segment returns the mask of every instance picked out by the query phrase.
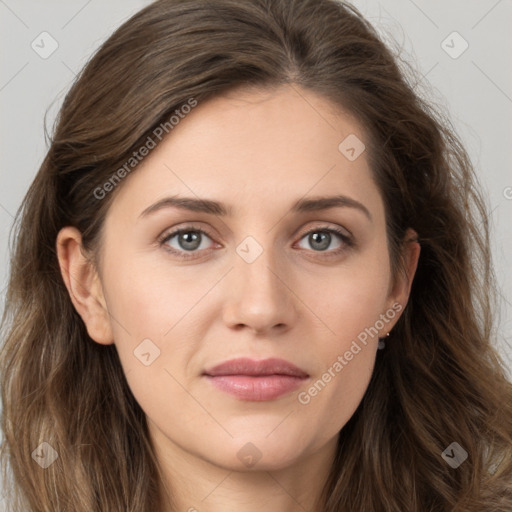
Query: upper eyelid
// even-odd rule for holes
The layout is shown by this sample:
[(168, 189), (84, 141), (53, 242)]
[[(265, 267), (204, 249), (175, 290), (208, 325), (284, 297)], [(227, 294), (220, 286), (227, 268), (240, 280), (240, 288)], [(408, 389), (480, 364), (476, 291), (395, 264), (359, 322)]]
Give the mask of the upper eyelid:
[(171, 237), (175, 236), (181, 232), (194, 231), (200, 232), (206, 234), (208, 237), (213, 238), (211, 234), (206, 229), (202, 228), (192, 225), (186, 225), (182, 227), (173, 228), (170, 230), (166, 230), (157, 238), (161, 241), (165, 240)]

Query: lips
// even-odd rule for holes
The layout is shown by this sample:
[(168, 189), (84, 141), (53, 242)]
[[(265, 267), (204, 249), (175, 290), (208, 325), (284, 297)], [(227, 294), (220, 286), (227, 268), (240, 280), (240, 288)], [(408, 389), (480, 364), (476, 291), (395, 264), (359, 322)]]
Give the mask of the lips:
[(274, 358), (258, 361), (245, 358), (239, 358), (222, 363), (205, 371), (203, 376), (218, 389), (234, 396), (239, 400), (256, 401), (263, 401), (272, 400), (289, 393), (302, 385), (309, 375), (298, 367), (287, 361)]
[(289, 362), (282, 359), (278, 359), (274, 358), (258, 361), (246, 358), (238, 358), (222, 363), (204, 372), (206, 375), (213, 376), (239, 375), (252, 376), (260, 376), (283, 375), (302, 378), (308, 377), (309, 375), (296, 366)]

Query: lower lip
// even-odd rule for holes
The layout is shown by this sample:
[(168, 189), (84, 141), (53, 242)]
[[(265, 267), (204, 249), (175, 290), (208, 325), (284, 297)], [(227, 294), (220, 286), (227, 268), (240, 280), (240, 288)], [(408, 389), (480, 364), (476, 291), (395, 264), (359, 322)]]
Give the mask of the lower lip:
[(213, 376), (206, 375), (207, 379), (217, 388), (241, 400), (256, 401), (267, 401), (275, 399), (292, 391), (297, 389), (307, 379), (298, 377), (282, 375), (256, 376), (237, 375)]

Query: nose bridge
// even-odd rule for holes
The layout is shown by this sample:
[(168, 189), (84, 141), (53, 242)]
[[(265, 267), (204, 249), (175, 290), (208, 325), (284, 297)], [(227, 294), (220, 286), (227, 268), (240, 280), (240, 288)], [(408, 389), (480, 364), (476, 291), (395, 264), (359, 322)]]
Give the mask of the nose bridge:
[[(276, 275), (277, 271), (276, 266), (276, 248), (271, 246), (273, 240), (271, 236), (265, 237), (265, 241), (261, 242), (252, 236), (247, 236), (236, 248), (236, 252), (238, 257), (235, 264), (237, 276), (242, 280), (243, 286), (252, 296), (263, 295), (266, 300), (274, 300), (276, 293), (280, 293), (277, 288), (281, 289), (283, 285)], [(260, 236), (260, 240), (264, 237)]]
[(293, 310), (290, 292), (286, 285), (286, 275), (283, 275), (282, 266), (277, 263), (281, 261), (276, 255), (276, 248), (268, 245), (272, 243), (272, 236), (265, 236), (266, 242), (260, 243), (254, 236), (247, 236), (236, 248), (236, 255), (232, 277), (233, 291), (230, 295), (232, 301), (229, 308), (229, 323), (244, 324), (259, 329), (267, 329), (279, 324), (286, 324), (290, 322), (290, 314)]

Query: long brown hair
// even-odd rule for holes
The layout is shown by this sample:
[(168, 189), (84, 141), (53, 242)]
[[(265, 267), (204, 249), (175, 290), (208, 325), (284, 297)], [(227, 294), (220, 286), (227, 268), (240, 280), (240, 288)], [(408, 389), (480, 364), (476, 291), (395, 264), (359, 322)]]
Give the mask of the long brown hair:
[[(55, 247), (58, 230), (69, 224), (81, 230), (85, 247), (95, 253), (107, 209), (115, 196), (115, 190), (99, 200), (97, 192), (163, 122), (192, 98), (200, 104), (237, 86), (272, 87), (295, 84), (320, 94), (354, 115), (363, 125), (370, 141), (367, 154), (386, 207), (387, 236), (394, 277), (402, 270), (400, 241), (409, 226), (417, 232), (422, 250), (408, 303), (385, 350), (379, 352), (370, 385), (357, 411), (340, 432), (337, 455), (324, 490), (324, 512), (347, 511), (512, 511), (512, 386), (506, 377), (505, 365), (494, 347), (495, 280), (489, 252), (488, 209), (469, 159), (447, 118), (416, 93), (412, 79), (361, 14), (350, 4), (324, 0), (157, 0), (125, 22), (101, 47), (83, 69), (63, 102), (45, 159), (18, 212), (13, 236), (10, 278), (2, 324), (1, 376), (4, 486), (13, 492), (9, 511), (81, 512), (162, 511), (161, 477), (143, 412), (129, 389), (114, 345), (103, 346), (92, 341), (72, 304), (60, 273)], [(468, 453), (467, 459), (455, 470), (440, 455), (454, 441)], [(45, 441), (58, 453), (58, 459), (44, 470), (36, 463), (33, 453)]]

